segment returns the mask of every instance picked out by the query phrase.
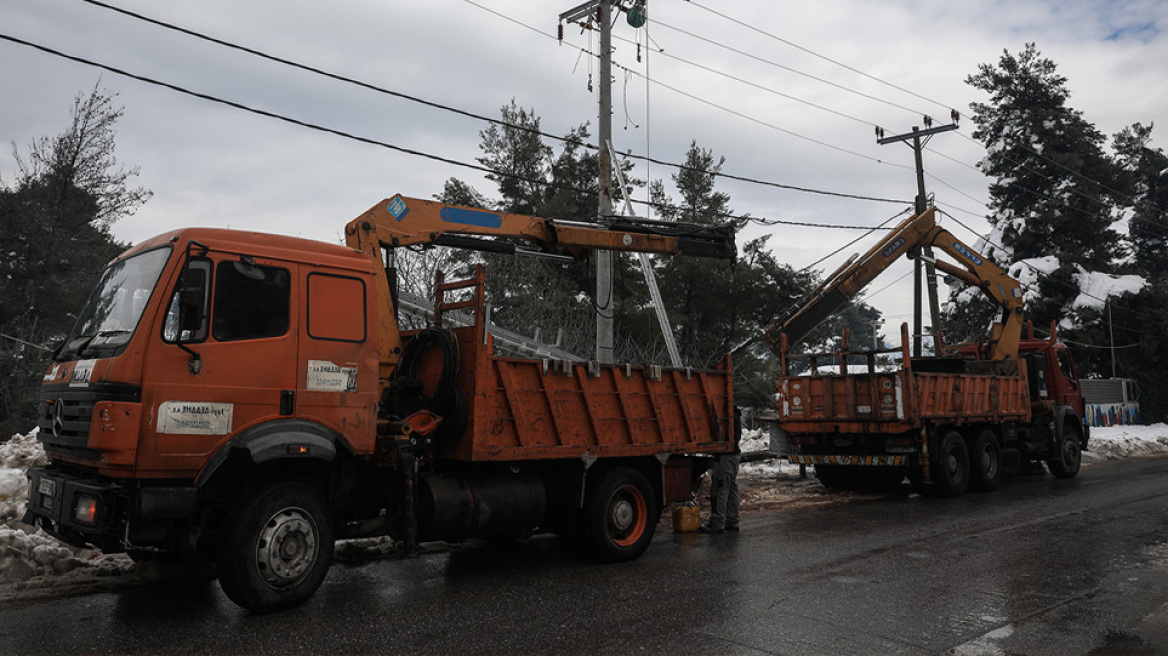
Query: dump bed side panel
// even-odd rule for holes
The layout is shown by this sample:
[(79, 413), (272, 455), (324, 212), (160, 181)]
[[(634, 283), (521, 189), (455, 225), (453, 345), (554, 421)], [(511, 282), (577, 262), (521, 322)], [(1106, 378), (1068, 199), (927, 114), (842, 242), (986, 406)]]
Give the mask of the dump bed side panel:
[(921, 373), (903, 371), (872, 374), (783, 377), (779, 380), (780, 398), (779, 411), (784, 430), (794, 433), (900, 433), (920, 426), (923, 419), (954, 424), (1029, 420), (1030, 406), (1027, 381), (1024, 375), (1000, 375)]
[(458, 384), (467, 398), (469, 423), (462, 440), (440, 454), (445, 458), (468, 461), (506, 461), (563, 458), (645, 456), (660, 454), (728, 452), (733, 449), (734, 417), (729, 358), (714, 370), (693, 370), (508, 358), (493, 355), (490, 340), (459, 339), (463, 358)]
[(915, 397), (920, 416), (927, 419), (940, 420), (955, 424), (989, 422), (995, 423), (1011, 420), (1028, 420), (1030, 410), (1029, 395), (1025, 376), (1009, 376), (945, 374), (920, 373), (913, 375), (916, 392)]

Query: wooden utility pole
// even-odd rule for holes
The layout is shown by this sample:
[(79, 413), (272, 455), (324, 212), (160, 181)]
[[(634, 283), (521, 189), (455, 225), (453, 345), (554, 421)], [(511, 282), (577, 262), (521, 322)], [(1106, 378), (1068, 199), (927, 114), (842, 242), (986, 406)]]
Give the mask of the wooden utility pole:
[[(922, 259), (924, 259), (930, 304), (931, 323), (935, 339), (935, 346), (939, 351), (940, 343), (940, 316), (936, 277), (932, 249), (925, 246), (923, 254), (924, 258), (918, 257), (914, 259), (914, 266), (913, 357), (921, 357), (923, 329), (922, 320), (922, 301), (921, 297)], [(914, 126), (911, 132), (889, 137), (883, 137), (883, 129), (877, 128), (878, 144), (883, 145), (898, 142), (910, 142), (914, 155), (918, 193), (914, 205), (914, 214), (920, 214), (927, 209), (928, 203), (925, 185), (922, 154), (923, 146), (932, 135), (957, 129), (956, 112), (954, 112), (954, 123), (932, 128), (932, 119), (926, 116), (924, 121), (927, 129), (922, 130)]]

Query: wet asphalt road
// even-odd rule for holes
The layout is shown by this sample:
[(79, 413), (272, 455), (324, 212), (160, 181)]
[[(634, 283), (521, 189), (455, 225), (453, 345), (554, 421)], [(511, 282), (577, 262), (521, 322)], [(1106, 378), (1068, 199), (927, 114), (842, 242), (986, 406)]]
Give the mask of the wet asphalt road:
[(253, 616), (229, 603), (215, 584), (133, 586), (116, 592), (10, 605), (0, 609), (0, 654), (163, 653), (297, 654), (301, 653), (810, 654), (1168, 654), (1168, 457), (1096, 464), (1068, 482), (1045, 475), (1014, 478), (999, 492), (945, 500), (899, 494), (867, 495), (848, 504), (747, 514), (742, 533), (711, 536), (660, 531), (648, 553), (637, 562), (615, 565), (588, 564), (550, 537), (503, 544), (475, 544), (447, 553), (335, 566), (317, 596), (302, 608), (269, 616)]

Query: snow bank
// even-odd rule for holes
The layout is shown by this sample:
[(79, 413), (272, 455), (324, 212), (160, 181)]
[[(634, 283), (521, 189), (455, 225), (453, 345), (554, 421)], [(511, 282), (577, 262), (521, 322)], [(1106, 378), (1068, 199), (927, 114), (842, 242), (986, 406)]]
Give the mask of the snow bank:
[(72, 583), (96, 577), (118, 575), (132, 571), (133, 563), (126, 556), (106, 556), (96, 549), (71, 547), (61, 543), (39, 529), (34, 529), (20, 522), (27, 506), (28, 490), (26, 471), (29, 467), (47, 464), (47, 457), (34, 431), (26, 435), (15, 435), (0, 445), (0, 584), (19, 583), (26, 587), (37, 587), (45, 585), (45, 577), (57, 578), (65, 574)]

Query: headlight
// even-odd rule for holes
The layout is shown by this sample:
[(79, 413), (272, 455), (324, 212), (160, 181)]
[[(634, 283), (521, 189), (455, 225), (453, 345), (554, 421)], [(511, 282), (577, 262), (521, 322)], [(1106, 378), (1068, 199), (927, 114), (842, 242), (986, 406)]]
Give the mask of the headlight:
[(87, 495), (80, 495), (75, 506), (75, 518), (78, 523), (92, 526), (96, 524), (98, 513), (98, 499)]

